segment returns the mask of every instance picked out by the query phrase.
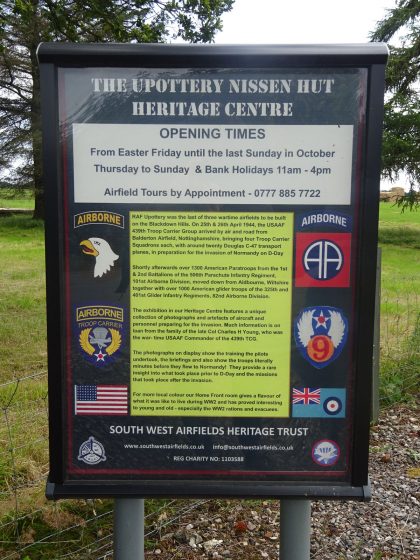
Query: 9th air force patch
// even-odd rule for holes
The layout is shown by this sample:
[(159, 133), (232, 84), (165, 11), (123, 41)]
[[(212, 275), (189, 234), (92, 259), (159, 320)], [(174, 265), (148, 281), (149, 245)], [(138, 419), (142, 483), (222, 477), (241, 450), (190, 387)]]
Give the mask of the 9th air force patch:
[(346, 342), (348, 333), (348, 322), (342, 311), (334, 307), (320, 306), (304, 308), (295, 320), (294, 333), (296, 344), (302, 356), (311, 364), (318, 369), (326, 367), (339, 356)]

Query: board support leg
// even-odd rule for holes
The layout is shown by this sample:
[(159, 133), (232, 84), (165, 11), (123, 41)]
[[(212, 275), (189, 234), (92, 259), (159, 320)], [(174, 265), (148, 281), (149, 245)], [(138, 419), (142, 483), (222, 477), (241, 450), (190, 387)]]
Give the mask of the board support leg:
[(299, 500), (287, 499), (283, 499), (280, 503), (280, 560), (309, 560), (310, 556), (310, 540), (311, 518), (311, 501), (306, 499)]
[(144, 499), (129, 499), (114, 499), (114, 560), (144, 560)]

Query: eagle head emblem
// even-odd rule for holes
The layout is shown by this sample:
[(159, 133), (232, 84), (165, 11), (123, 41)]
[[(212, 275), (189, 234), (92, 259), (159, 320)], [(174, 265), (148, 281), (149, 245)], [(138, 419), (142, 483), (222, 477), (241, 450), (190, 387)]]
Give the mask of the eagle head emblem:
[(80, 244), (83, 253), (95, 257), (94, 277), (101, 277), (109, 271), (119, 257), (112, 249), (109, 243), (104, 239), (96, 237), (92, 237), (86, 240), (83, 240)]

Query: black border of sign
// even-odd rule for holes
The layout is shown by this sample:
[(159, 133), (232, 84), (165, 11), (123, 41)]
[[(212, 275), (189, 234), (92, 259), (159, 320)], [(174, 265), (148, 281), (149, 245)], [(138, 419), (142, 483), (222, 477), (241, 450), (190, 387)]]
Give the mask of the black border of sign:
[[(191, 497), (210, 496), (314, 498), (370, 499), (370, 488), (367, 473), (369, 436), (373, 334), (381, 141), (383, 110), (383, 95), (385, 68), (388, 52), (386, 45), (378, 43), (339, 45), (154, 45), (42, 43), (37, 50), (40, 65), (46, 224), (46, 259), (50, 456), (50, 469), (46, 493), (49, 499), (67, 498), (177, 496)], [(65, 395), (62, 374), (65, 344), (61, 318), (64, 312), (62, 277), (63, 263), (61, 248), (63, 244), (62, 194), (58, 186), (63, 181), (62, 158), (59, 152), (58, 85), (58, 67), (116, 67), (164, 67), (249, 68), (308, 67), (367, 68), (368, 75), (366, 125), (361, 159), (363, 166), (361, 181), (360, 218), (356, 234), (358, 238), (358, 255), (355, 299), (358, 309), (358, 324), (353, 328), (358, 337), (355, 346), (354, 364), (358, 364), (353, 409), (354, 423), (352, 449), (351, 484), (282, 482), (272, 481), (151, 480), (133, 481), (121, 480), (69, 481), (65, 479), (63, 406)]]

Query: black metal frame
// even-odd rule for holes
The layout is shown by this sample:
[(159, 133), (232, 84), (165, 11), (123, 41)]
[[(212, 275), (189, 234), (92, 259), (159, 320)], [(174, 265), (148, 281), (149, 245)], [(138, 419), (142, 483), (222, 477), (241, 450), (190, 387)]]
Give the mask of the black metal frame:
[[(44, 179), (46, 198), (46, 260), (48, 339), (50, 459), (50, 470), (47, 494), (48, 498), (93, 497), (196, 496), (240, 496), (247, 497), (268, 496), (273, 497), (370, 499), (367, 474), (369, 435), (374, 312), (381, 139), (383, 107), (383, 90), (387, 48), (382, 44), (352, 45), (248, 45), (241, 46), (205, 45), (85, 45), (46, 43), (39, 46), (38, 57), (40, 63), (44, 166)], [(62, 181), (62, 159), (59, 150), (58, 96), (57, 67), (98, 67), (115, 66), (125, 67), (252, 68), (304, 67), (319, 68), (366, 68), (368, 72), (367, 113), (362, 159), (363, 164), (360, 217), (358, 229), (358, 257), (356, 279), (357, 290), (356, 295), (359, 323), (353, 327), (356, 335), (354, 362), (358, 367), (353, 408), (354, 421), (351, 486), (346, 484), (262, 481), (160, 480), (129, 481), (105, 480), (65, 481), (64, 451), (65, 435), (62, 413), (65, 391), (61, 376), (64, 357), (64, 337), (61, 331), (61, 319), (63, 311), (61, 249), (64, 232), (63, 228), (61, 190), (57, 187)]]

